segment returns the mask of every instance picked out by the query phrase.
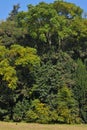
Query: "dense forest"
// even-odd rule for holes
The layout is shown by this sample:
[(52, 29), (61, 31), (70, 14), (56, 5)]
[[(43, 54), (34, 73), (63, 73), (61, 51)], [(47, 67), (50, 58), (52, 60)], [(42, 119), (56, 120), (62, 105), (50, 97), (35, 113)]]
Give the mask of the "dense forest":
[(6, 20), (0, 22), (0, 121), (10, 121), (19, 122), (23, 121), (25, 122), (48, 123), (65, 123), (69, 124), (80, 123), (87, 123), (87, 21), (86, 17), (83, 17), (83, 10), (79, 7), (72, 3), (61, 1), (54, 1), (53, 3), (49, 3), (41, 2), (36, 5), (28, 5), (27, 11), (19, 11), (20, 5), (14, 5), (12, 10), (9, 14)]

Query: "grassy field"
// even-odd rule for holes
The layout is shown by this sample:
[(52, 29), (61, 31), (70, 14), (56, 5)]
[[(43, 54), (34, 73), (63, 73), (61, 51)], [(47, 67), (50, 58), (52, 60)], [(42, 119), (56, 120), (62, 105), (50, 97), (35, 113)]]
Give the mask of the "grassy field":
[(14, 123), (0, 122), (0, 130), (87, 130), (87, 125), (59, 125), (55, 124), (57, 125), (53, 124), (55, 125), (50, 125), (36, 124), (21, 123), (16, 123), (18, 124)]

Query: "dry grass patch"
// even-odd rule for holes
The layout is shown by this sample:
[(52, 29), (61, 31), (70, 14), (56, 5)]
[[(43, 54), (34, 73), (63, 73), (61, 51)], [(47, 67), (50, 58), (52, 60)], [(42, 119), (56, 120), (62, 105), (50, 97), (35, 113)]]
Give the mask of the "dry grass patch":
[(48, 125), (46, 124), (47, 125), (39, 124), (35, 124), (31, 123), (33, 124), (23, 123), (16, 123), (18, 124), (14, 123), (0, 122), (0, 130), (87, 130), (87, 125), (56, 125), (58, 124), (54, 125)]

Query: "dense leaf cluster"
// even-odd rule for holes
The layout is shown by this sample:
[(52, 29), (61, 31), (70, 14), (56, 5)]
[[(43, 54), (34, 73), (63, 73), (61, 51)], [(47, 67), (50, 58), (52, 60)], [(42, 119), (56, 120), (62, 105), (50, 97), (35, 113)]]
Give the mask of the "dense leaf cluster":
[(14, 5), (13, 9), (6, 20), (0, 23), (0, 120), (5, 121), (13, 121), (18, 122), (23, 121), (27, 122), (50, 123), (65, 123), (69, 124), (76, 123), (87, 123), (87, 19), (83, 17), (82, 18), (83, 10), (74, 4), (61, 1), (56, 1), (53, 3), (47, 4), (49, 3), (42, 2), (36, 5), (28, 5), (28, 9), (25, 13), (24, 11), (20, 12), (18, 10), (20, 6), (19, 5)]

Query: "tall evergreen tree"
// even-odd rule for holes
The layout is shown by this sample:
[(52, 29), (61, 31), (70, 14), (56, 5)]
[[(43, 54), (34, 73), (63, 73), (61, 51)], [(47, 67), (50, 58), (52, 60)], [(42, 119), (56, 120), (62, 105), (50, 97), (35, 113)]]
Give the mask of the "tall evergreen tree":
[(6, 19), (9, 20), (14, 21), (18, 13), (18, 11), (20, 7), (20, 6), (21, 5), (17, 4), (15, 5), (14, 5), (12, 10), (9, 14), (9, 17)]
[(87, 123), (87, 72), (85, 64), (83, 64), (83, 63), (79, 58), (77, 61), (77, 66), (78, 64), (75, 77), (76, 85), (74, 88), (74, 92), (77, 100), (78, 100), (79, 104), (79, 112), (80, 116), (83, 120), (83, 121)]

